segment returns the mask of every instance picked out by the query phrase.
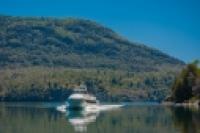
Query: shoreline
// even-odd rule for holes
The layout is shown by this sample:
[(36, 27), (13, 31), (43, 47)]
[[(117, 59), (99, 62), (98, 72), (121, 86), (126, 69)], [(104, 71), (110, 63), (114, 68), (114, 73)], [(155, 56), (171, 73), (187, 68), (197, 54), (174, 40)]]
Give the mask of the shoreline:
[(169, 101), (171, 102), (166, 102), (166, 101), (161, 103), (161, 105), (169, 106), (182, 107), (191, 107), (198, 108), (199, 110), (200, 106), (200, 100), (196, 100), (193, 102), (189, 102), (177, 103), (173, 102)]

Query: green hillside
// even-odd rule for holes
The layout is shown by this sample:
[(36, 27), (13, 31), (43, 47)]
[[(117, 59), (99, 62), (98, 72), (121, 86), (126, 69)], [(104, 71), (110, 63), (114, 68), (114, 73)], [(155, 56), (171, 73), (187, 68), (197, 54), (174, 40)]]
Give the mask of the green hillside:
[(88, 85), (90, 91), (103, 101), (157, 100), (162, 100), (171, 90), (169, 89), (172, 84), (175, 75), (185, 64), (181, 61), (157, 50), (138, 43), (131, 42), (116, 33), (110, 29), (89, 20), (69, 18), (65, 19), (47, 18), (14, 17), (6, 16), (0, 16), (0, 100), (13, 101), (53, 101), (66, 99), (74, 85), (84, 82)]
[(72, 18), (66, 19), (40, 18), (32, 18), (12, 17), (0, 16), (0, 67), (17, 66), (55, 66), (59, 66), (79, 68), (107, 68), (130, 71), (156, 71), (164, 68), (168, 68), (180, 66), (184, 64), (183, 62), (167, 55), (157, 50), (138, 44), (129, 42), (129, 41), (121, 37), (116, 33), (109, 29), (89, 20), (73, 19)]

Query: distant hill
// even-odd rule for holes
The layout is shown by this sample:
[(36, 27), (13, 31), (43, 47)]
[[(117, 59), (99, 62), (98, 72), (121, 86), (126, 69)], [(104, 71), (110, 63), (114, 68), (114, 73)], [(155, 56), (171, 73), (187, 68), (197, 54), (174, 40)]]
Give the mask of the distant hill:
[(143, 45), (128, 41), (110, 29), (89, 20), (77, 19), (70, 18), (66, 19), (42, 18), (20, 17), (0, 16), (0, 67), (3, 68), (16, 66), (21, 67), (34, 66), (61, 67), (61, 66), (73, 68), (107, 68), (116, 70), (137, 71), (157, 71), (161, 69), (176, 69), (183, 66), (184, 62), (181, 61), (157, 50)]
[(72, 89), (78, 84), (83, 82), (87, 85), (90, 92), (96, 95), (100, 101), (123, 101), (146, 100), (160, 101), (170, 94), (170, 87), (174, 80), (176, 74), (185, 66), (184, 62), (168, 55), (158, 50), (137, 43), (131, 42), (116, 33), (110, 29), (89, 20), (77, 19), (70, 18), (66, 19), (44, 18), (18, 17), (0, 16), (0, 101), (64, 101), (70, 94)]

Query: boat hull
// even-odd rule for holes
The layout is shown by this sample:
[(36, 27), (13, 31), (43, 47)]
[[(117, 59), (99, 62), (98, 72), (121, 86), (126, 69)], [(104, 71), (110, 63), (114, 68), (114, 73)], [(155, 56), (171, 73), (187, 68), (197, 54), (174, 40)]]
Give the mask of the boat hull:
[(67, 108), (69, 109), (78, 110), (82, 110), (85, 106), (86, 105), (84, 100), (80, 99), (71, 99), (67, 101)]
[(70, 95), (67, 101), (67, 108), (70, 109), (80, 110), (81, 109), (88, 109), (93, 110), (95, 106), (96, 107), (98, 103), (98, 102), (94, 96), (87, 94), (77, 93), (73, 93), (75, 94)]

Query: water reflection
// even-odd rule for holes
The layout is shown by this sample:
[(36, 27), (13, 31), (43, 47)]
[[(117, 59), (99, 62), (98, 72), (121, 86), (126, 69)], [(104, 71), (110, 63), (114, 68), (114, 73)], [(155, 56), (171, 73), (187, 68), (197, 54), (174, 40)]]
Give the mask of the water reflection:
[(98, 117), (99, 113), (99, 111), (92, 112), (84, 111), (73, 111), (71, 110), (67, 112), (67, 116), (66, 116), (69, 122), (73, 125), (76, 132), (86, 132), (87, 130), (88, 123), (89, 124), (95, 122), (97, 117)]
[(200, 133), (200, 110), (193, 108), (177, 107), (176, 107), (172, 109), (172, 115), (173, 121), (175, 126), (180, 129), (182, 133)]
[(26, 107), (26, 104), (18, 104), (16, 103), (9, 106), (7, 103), (5, 104), (0, 103), (0, 133), (75, 133), (79, 132), (96, 133), (161, 133), (200, 133), (200, 110), (195, 110), (187, 108), (177, 107), (169, 107), (158, 105), (131, 105), (118, 109), (90, 113), (86, 112), (67, 112), (63, 113), (56, 110), (56, 106), (49, 104), (40, 104), (34, 105), (34, 103), (29, 103)]
[(97, 122), (96, 121), (97, 117), (99, 116), (100, 112), (110, 111), (118, 109), (119, 109), (124, 106), (122, 105), (105, 105), (101, 104), (103, 105), (99, 105), (94, 108), (91, 109), (90, 107), (84, 110), (68, 110), (66, 107), (66, 105), (62, 105), (57, 107), (57, 110), (63, 113), (66, 113), (66, 117), (69, 122), (74, 128), (76, 132), (86, 132), (87, 130), (87, 126), (91, 123)]

